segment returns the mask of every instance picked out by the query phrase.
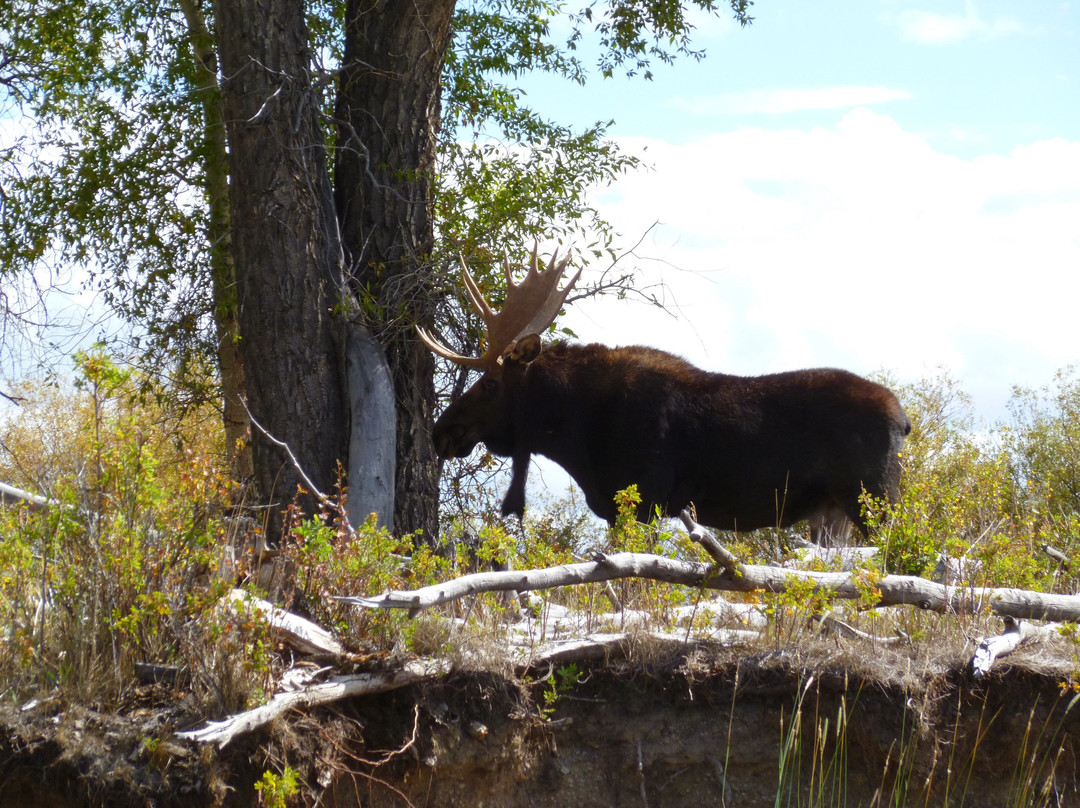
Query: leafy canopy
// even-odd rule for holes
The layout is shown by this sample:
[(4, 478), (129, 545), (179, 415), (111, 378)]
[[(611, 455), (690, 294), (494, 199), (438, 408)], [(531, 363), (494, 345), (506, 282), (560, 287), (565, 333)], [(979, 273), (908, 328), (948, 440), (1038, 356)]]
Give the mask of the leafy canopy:
[[(203, 70), (215, 66), (197, 63), (192, 42), (204, 34), (192, 23), (212, 13), (193, 0), (182, 0), (178, 9), (138, 0), (73, 4), (59, 0), (5, 0), (0, 5), (0, 104), (23, 124), (21, 136), (0, 150), (0, 274), (27, 272), (44, 264), (82, 267), (100, 288), (113, 309), (135, 327), (151, 354), (166, 365), (194, 352), (212, 355), (214, 341), (210, 259), (213, 246), (208, 216), (207, 164), (215, 158), (203, 108), (210, 92)], [(576, 7), (529, 0), (484, 0), (461, 4), (454, 16), (454, 43), (446, 61), (437, 207), (439, 233), (453, 251), (491, 243), (522, 243), (534, 235), (594, 232), (605, 245), (612, 234), (587, 200), (587, 189), (638, 165), (606, 139), (607, 121), (577, 132), (526, 107), (512, 80), (530, 71), (546, 71), (580, 84), (590, 72), (578, 49), (586, 36), (595, 36), (601, 74), (647, 72), (651, 60), (669, 61), (677, 55), (701, 56), (689, 47), (691, 8), (719, 13), (714, 0), (693, 0), (685, 6), (670, 0), (619, 0)], [(332, 145), (334, 75), (340, 61), (344, 3), (314, 2), (308, 12), (314, 53), (322, 58), (327, 141)], [(742, 25), (750, 22), (748, 0), (731, 0), (730, 7)], [(551, 20), (562, 17), (563, 37), (552, 32)]]

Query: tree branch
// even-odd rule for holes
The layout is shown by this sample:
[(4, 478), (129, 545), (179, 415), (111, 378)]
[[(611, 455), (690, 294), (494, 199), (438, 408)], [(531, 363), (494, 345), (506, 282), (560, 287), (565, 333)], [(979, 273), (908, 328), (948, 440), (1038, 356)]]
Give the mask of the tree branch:
[(0, 506), (4, 507), (24, 503), (33, 510), (41, 510), (60, 504), (43, 496), (39, 496), (7, 484), (0, 483)]
[[(817, 593), (826, 593), (837, 599), (864, 599), (869, 584), (879, 594), (875, 606), (909, 605), (931, 611), (972, 614), (985, 609), (1004, 617), (1066, 621), (1080, 621), (1080, 596), (1048, 594), (1019, 589), (944, 585), (913, 576), (889, 575), (873, 583), (859, 579), (858, 573), (802, 571), (739, 563), (718, 541), (714, 547), (726, 568), (719, 570), (709, 565), (638, 553), (610, 554), (599, 560), (544, 569), (477, 573), (414, 590), (390, 591), (376, 597), (344, 596), (335, 599), (366, 608), (420, 610), (483, 592), (528, 591), (629, 578), (641, 578), (722, 591), (784, 593), (790, 581), (812, 581)], [(712, 534), (685, 516), (693, 538)]]
[(410, 591), (390, 591), (373, 598), (350, 596), (336, 597), (339, 601), (368, 608), (405, 608), (415, 611), (487, 591), (497, 592), (513, 590), (523, 591), (540, 590), (563, 586), (635, 577), (698, 586), (710, 573), (710, 567), (704, 564), (680, 561), (639, 553), (621, 553), (607, 556), (599, 561), (564, 565), (559, 567), (536, 570), (484, 572), (468, 575), (449, 581)]
[(298, 690), (277, 694), (266, 704), (217, 722), (210, 722), (202, 729), (177, 733), (178, 738), (204, 743), (213, 742), (222, 748), (237, 736), (269, 723), (291, 709), (316, 706), (355, 696), (380, 693), (438, 677), (449, 671), (449, 662), (422, 660), (412, 660), (396, 670), (333, 677), (328, 681)]

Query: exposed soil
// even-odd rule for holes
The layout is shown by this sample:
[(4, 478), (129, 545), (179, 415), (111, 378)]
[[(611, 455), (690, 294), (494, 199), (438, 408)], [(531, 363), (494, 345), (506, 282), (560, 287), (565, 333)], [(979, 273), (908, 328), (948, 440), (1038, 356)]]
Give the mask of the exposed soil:
[[(1024, 650), (998, 665), (990, 677), (976, 681), (964, 669), (963, 659), (933, 660), (908, 650), (875, 649), (841, 656), (834, 645), (823, 642), (808, 650), (734, 654), (730, 649), (701, 650), (670, 659), (640, 658), (584, 667), (576, 685), (538, 673), (532, 684), (482, 671), (461, 671), (432, 684), (341, 702), (309, 714), (296, 713), (221, 749), (178, 741), (171, 733), (203, 723), (176, 693), (150, 688), (121, 715), (54, 701), (0, 711), (0, 806), (249, 806), (258, 804), (254, 784), (265, 770), (281, 772), (286, 763), (301, 774), (301, 789), (291, 804), (339, 806), (504, 806), (645, 807), (752, 806), (795, 805), (1080, 805), (1077, 762), (1080, 710), (1066, 686), (1069, 668)], [(547, 708), (542, 697), (555, 681), (557, 696)]]

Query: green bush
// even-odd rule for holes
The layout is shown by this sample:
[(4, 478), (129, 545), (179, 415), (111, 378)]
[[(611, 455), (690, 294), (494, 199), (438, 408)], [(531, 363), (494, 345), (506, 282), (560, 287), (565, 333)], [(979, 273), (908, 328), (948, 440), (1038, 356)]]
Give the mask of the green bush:
[(135, 662), (182, 665), (221, 700), (220, 709), (228, 709), (247, 696), (206, 681), (190, 663), (208, 659), (201, 646), (204, 635), (227, 632), (218, 602), (231, 585), (216, 578), (230, 535), (223, 515), (234, 489), (221, 468), (222, 444), (215, 413), (208, 408), (179, 413), (133, 372), (118, 368), (100, 350), (77, 355), (78, 380), (74, 389), (27, 385), (21, 393), (27, 404), (3, 425), (0, 478), (48, 495), (56, 504), (44, 511), (10, 510), (3, 513), (0, 565), (0, 585), (5, 595), (3, 621), (12, 642), (0, 647), (0, 659), (12, 696), (54, 686), (87, 698), (117, 699), (132, 686)]
[(1069, 464), (1080, 460), (1076, 441), (1080, 428), (1075, 416), (1080, 409), (1080, 385), (1061, 382), (1049, 405), (1032, 391), (1016, 390), (1011, 407), (1015, 423), (983, 427), (974, 418), (969, 398), (946, 373), (909, 385), (893, 385), (914, 425), (902, 455), (901, 500), (892, 506), (867, 502), (875, 543), (882, 548), (883, 566), (889, 572), (929, 576), (942, 556), (978, 561), (974, 584), (1050, 589), (1061, 585), (1059, 566), (1040, 549), (1045, 543), (1071, 555), (1076, 552), (1077, 510), (1069, 492), (1069, 479), (1080, 479), (1080, 463), (1072, 470)]

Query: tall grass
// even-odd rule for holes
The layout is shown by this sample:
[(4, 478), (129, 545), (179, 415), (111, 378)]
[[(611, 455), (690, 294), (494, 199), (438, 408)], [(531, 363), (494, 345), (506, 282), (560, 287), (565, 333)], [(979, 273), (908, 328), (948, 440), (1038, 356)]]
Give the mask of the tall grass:
[(857, 688), (850, 703), (846, 693), (841, 695), (835, 715), (820, 715), (820, 693), (815, 689), (811, 715), (807, 715), (807, 697), (817, 683), (815, 675), (809, 675), (800, 683), (790, 716), (781, 713), (781, 721), (776, 808), (800, 808), (804, 806), (838, 806), (847, 805), (849, 757), (847, 732), (851, 712), (856, 709), (861, 688)]
[(1016, 808), (1050, 808), (1068, 803), (1057, 770), (1062, 761), (1073, 774), (1075, 761), (1062, 758), (1070, 747), (1063, 736), (1080, 695), (1064, 688), (1053, 706), (1041, 711), (1039, 698), (1031, 705), (1023, 731), (1010, 743), (1007, 726), (1000, 726), (1004, 706), (989, 715), (984, 700), (975, 716), (966, 715), (962, 706), (971, 693), (962, 687), (956, 690), (951, 730), (931, 732), (911, 699), (901, 711), (901, 731), (887, 752), (878, 787), (869, 803), (849, 783), (850, 777), (865, 777), (864, 751), (851, 748), (848, 728), (861, 721), (876, 719), (860, 714), (859, 698), (863, 687), (857, 687), (851, 699), (845, 691), (838, 694), (836, 712), (825, 716), (819, 712), (822, 699), (819, 680), (812, 674), (803, 672), (789, 710), (781, 713), (778, 739), (776, 808), (838, 808), (867, 805), (871, 808), (922, 806), (979, 806), (985, 804), (986, 790), (980, 779), (987, 776), (985, 743), (995, 729), (993, 760), (1011, 759), (1011, 766), (990, 772), (994, 784), (1005, 780), (1005, 789), (996, 795), (993, 804)]

